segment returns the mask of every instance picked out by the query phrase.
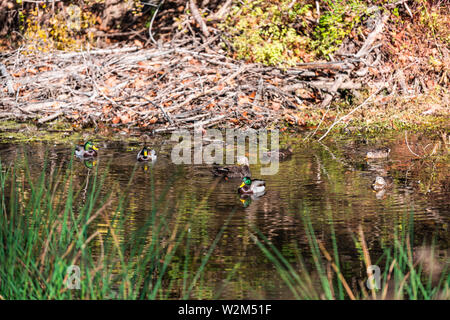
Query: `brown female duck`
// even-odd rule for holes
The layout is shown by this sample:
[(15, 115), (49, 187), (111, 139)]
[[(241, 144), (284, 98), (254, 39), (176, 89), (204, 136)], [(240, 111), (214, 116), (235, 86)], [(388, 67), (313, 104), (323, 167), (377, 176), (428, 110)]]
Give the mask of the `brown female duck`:
[(277, 152), (278, 154), (278, 159), (280, 160), (284, 160), (291, 156), (293, 152), (293, 148), (290, 146), (288, 146), (288, 147), (280, 149), (277, 151), (269, 151), (264, 153), (264, 156), (270, 158), (275, 157)]
[(383, 148), (375, 149), (375, 150), (367, 152), (366, 157), (368, 159), (379, 159), (386, 158), (388, 157), (391, 150), (390, 149), (390, 148), (385, 147)]
[(244, 157), (238, 157), (237, 160), (237, 165), (234, 165), (218, 167), (213, 168), (212, 173), (216, 176), (221, 176), (225, 178), (236, 178), (251, 177), (251, 174), (249, 166), (249, 162), (247, 157), (243, 156)]

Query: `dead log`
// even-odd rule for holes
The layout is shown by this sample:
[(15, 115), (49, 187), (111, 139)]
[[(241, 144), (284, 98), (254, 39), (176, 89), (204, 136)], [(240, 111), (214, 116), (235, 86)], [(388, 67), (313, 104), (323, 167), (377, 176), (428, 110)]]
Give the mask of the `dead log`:
[(328, 94), (326, 94), (324, 99), (322, 102), (320, 107), (323, 108), (327, 107), (331, 102), (335, 94), (338, 90), (344, 81), (347, 77), (346, 75), (340, 75), (335, 81), (333, 85), (330, 89)]
[(42, 124), (49, 121), (53, 120), (57, 118), (61, 115), (63, 115), (63, 113), (61, 110), (50, 115), (39, 119), (38, 122), (40, 124)]
[[(293, 92), (299, 89), (303, 89), (306, 87), (312, 87), (316, 89), (323, 90), (332, 93), (333, 91), (333, 87), (335, 84), (335, 82), (329, 81), (301, 81), (303, 82), (296, 83), (292, 85), (285, 86), (281, 89), (284, 91)], [(352, 81), (348, 81), (344, 82), (340, 85), (339, 89), (350, 90), (359, 89), (362, 87), (362, 83), (356, 83)]]

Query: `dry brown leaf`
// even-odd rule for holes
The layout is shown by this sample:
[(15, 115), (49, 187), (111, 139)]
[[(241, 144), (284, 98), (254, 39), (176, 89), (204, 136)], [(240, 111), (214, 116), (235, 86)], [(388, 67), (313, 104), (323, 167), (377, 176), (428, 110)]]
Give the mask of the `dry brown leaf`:
[(112, 87), (116, 86), (118, 83), (119, 82), (115, 76), (112, 76), (108, 78), (105, 82), (105, 83), (107, 86)]
[(25, 72), (22, 70), (19, 71), (14, 73), (12, 73), (12, 76), (16, 77), (20, 77), (24, 76)]
[(270, 107), (272, 110), (277, 111), (281, 108), (281, 103), (273, 101), (272, 100)]
[(49, 71), (53, 69), (52, 68), (48, 66), (41, 66), (43, 67), (39, 67), (38, 70), (41, 72)]
[(188, 62), (190, 63), (188, 64), (195, 65), (201, 65), (201, 62), (200, 62), (194, 58), (190, 59)]
[(118, 124), (121, 120), (119, 116), (117, 116), (113, 118), (112, 121), (113, 124)]
[(134, 82), (134, 87), (137, 89), (144, 87), (147, 84), (146, 81), (145, 81), (140, 78), (136, 78)]
[(248, 96), (239, 96), (238, 101), (238, 105), (242, 105), (247, 103), (251, 103), (252, 101), (250, 97)]
[(126, 114), (125, 114), (121, 116), (120, 119), (123, 124), (126, 124), (130, 122), (131, 120), (131, 119), (130, 115)]

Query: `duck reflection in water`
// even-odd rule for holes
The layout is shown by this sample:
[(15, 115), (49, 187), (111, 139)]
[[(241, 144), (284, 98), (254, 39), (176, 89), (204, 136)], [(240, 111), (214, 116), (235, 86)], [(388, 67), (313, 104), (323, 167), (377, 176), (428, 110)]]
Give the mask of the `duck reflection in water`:
[(266, 192), (264, 190), (263, 192), (252, 194), (251, 195), (247, 194), (241, 194), (240, 197), (240, 201), (242, 204), (244, 208), (246, 208), (251, 204), (253, 200), (257, 200), (261, 198), (265, 195)]
[(157, 160), (154, 160), (150, 162), (141, 162), (139, 163), (141, 168), (144, 172), (149, 172), (153, 167), (156, 161)]
[(91, 169), (95, 168), (96, 167), (98, 162), (96, 161), (98, 160), (92, 159), (87, 159), (83, 161), (83, 165), (84, 164), (86, 168)]
[(386, 191), (392, 188), (393, 186), (393, 178), (388, 176), (384, 177), (380, 176), (377, 176), (372, 184), (372, 188), (375, 193), (376, 191), (376, 195), (377, 199), (381, 199), (385, 195)]

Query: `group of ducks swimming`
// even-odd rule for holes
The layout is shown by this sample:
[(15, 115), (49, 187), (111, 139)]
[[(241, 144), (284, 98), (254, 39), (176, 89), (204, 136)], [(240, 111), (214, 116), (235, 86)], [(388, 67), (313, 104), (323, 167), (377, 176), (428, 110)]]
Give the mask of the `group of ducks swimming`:
[[(237, 158), (237, 165), (223, 166), (217, 166), (213, 168), (212, 172), (215, 176), (219, 176), (225, 179), (242, 178), (242, 182), (237, 191), (242, 195), (250, 195), (259, 197), (265, 194), (265, 180), (251, 179), (251, 175), (248, 158), (243, 156)], [(97, 157), (98, 153), (98, 148), (90, 140), (83, 145), (76, 146), (75, 155), (82, 160), (89, 160)], [(138, 153), (136, 157), (137, 161), (145, 162), (148, 161), (154, 162), (157, 158), (155, 150), (151, 150), (145, 145)], [(393, 183), (392, 178), (377, 176), (372, 185), (373, 190), (378, 191), (386, 189)], [(388, 148), (382, 148), (367, 152), (366, 159), (380, 159), (387, 158), (391, 150)], [(278, 160), (284, 160), (291, 156), (293, 152), (292, 147), (288, 146), (287, 148), (276, 151), (267, 152), (263, 155), (270, 158), (274, 156), (274, 152), (278, 152)]]
[[(251, 175), (248, 158), (244, 156), (237, 157), (237, 165), (225, 166), (217, 166), (213, 168), (212, 173), (216, 176), (221, 176), (227, 180), (230, 178), (242, 178), (242, 182), (237, 191), (242, 195), (252, 195), (253, 198), (262, 196), (265, 192), (265, 181), (257, 179), (251, 179)], [(274, 157), (274, 152), (278, 152), (278, 159), (283, 160), (289, 157), (293, 153), (293, 149), (290, 146), (284, 149), (280, 149), (277, 151), (265, 152), (263, 156), (269, 158)]]
[[(83, 160), (91, 159), (97, 157), (98, 153), (98, 147), (95, 146), (92, 142), (88, 141), (84, 145), (80, 145), (76, 146), (75, 153), (75, 155), (79, 158)], [(137, 156), (137, 160), (140, 161), (155, 161), (157, 158), (155, 150), (151, 150), (147, 147), (145, 146), (138, 152)]]
[[(242, 178), (242, 182), (238, 189), (238, 192), (243, 195), (254, 195), (258, 197), (263, 195), (265, 192), (265, 181), (257, 179), (251, 179), (251, 175), (248, 158), (244, 156), (237, 158), (237, 165), (223, 166), (217, 166), (213, 168), (212, 173), (216, 176), (220, 176), (227, 180), (231, 178)], [(98, 153), (98, 147), (94, 145), (91, 141), (87, 141), (84, 145), (78, 145), (75, 150), (75, 154), (79, 159), (86, 160), (91, 160), (97, 157)], [(145, 145), (138, 153), (136, 157), (137, 161), (149, 161), (154, 162), (157, 158), (155, 150), (151, 150)], [(291, 155), (293, 151), (291, 147), (278, 150), (278, 155), (281, 160), (285, 159)], [(266, 157), (273, 157), (273, 151), (264, 153)]]

